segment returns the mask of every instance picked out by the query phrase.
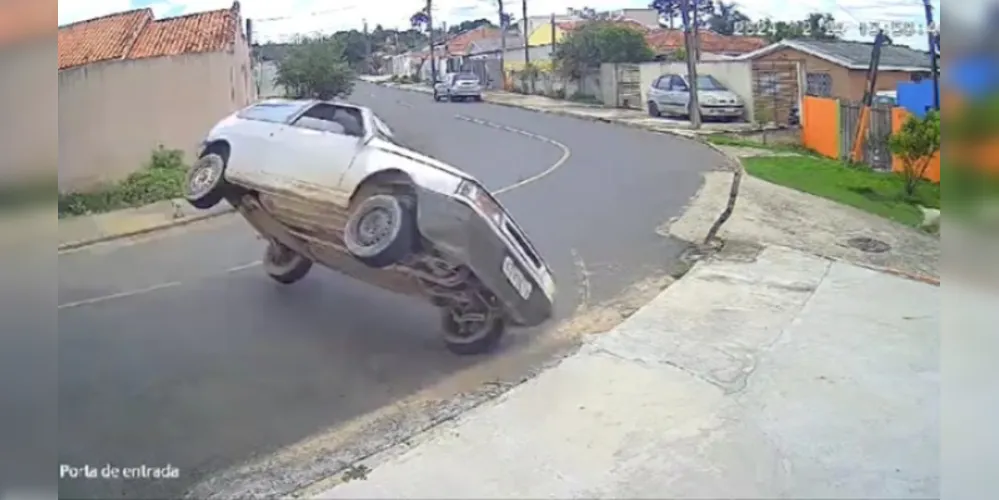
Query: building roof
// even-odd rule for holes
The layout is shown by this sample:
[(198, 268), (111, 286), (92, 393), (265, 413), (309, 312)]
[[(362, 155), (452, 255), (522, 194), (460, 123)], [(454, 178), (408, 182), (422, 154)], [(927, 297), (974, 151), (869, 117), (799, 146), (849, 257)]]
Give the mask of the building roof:
[[(829, 41), (795, 39), (781, 41), (745, 55), (744, 58), (753, 59), (783, 48), (791, 48), (828, 61), (850, 69), (866, 70), (869, 66), (874, 43), (837, 40)], [(887, 45), (882, 46), (879, 66), (879, 70), (910, 71), (930, 71), (930, 52), (920, 51), (907, 46)]]
[[(733, 54), (745, 54), (766, 47), (766, 41), (760, 38), (745, 36), (730, 36), (722, 35), (706, 30), (699, 30), (698, 36), (702, 52)], [(656, 53), (667, 53), (683, 48), (685, 44), (683, 31), (676, 29), (660, 29), (651, 31), (646, 36), (647, 43)]]
[(63, 26), (58, 29), (58, 61), (60, 70), (107, 60), (124, 59), (137, 59), (193, 53), (222, 51), (228, 49), (234, 44), (237, 34), (241, 34), (239, 2), (234, 2), (231, 8), (155, 20), (151, 9), (146, 8), (118, 13)]
[(52, 27), (57, 18), (57, 3), (49, 1), (30, 1), (0, 2), (0, 46), (21, 41), (51, 33)]
[(446, 42), (447, 52), (453, 54), (462, 54), (467, 53), (469, 47), (472, 42), (481, 40), (494, 38), (498, 39), (501, 35), (500, 29), (489, 26), (481, 26), (456, 35)]

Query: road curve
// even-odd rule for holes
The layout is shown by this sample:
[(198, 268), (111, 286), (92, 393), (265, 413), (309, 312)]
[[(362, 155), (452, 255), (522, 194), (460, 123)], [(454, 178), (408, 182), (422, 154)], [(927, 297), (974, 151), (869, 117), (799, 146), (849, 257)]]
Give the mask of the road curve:
[[(264, 246), (239, 218), (228, 217), (134, 242), (106, 245), (59, 256), (59, 463), (71, 465), (173, 465), (181, 474), (177, 480), (60, 480), (60, 494), (69, 497), (173, 498), (212, 474), (400, 400), (484, 359), (454, 357), (438, 344), (436, 311), (415, 300), (396, 296), (320, 269), (292, 288), (271, 283), (256, 265)], [(672, 269), (684, 245), (656, 234), (658, 225), (679, 214), (701, 183), (701, 173), (720, 162), (710, 149), (678, 138), (481, 103), (434, 103), (430, 96), (359, 83), (352, 99), (373, 108), (407, 144), (473, 173), (499, 195), (552, 266), (560, 290), (558, 317), (567, 318), (583, 300), (594, 303), (612, 298), (644, 277)], [(499, 357), (545, 333), (543, 329), (514, 333)]]

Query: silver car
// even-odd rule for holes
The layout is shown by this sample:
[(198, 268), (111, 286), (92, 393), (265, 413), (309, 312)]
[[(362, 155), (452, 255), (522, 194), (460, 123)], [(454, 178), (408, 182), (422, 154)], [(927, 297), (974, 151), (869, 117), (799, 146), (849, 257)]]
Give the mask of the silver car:
[[(649, 115), (654, 117), (667, 116), (690, 117), (690, 86), (686, 76), (674, 74), (665, 74), (654, 80), (648, 91), (648, 100), (647, 104)], [(712, 76), (708, 75), (698, 76), (698, 97), (701, 116), (706, 119), (714, 118), (729, 120), (742, 119), (745, 115), (745, 104), (741, 98)]]
[(434, 87), (434, 97), (435, 101), (462, 101), (467, 100), (482, 101), (482, 86), (478, 76), (473, 73), (464, 72), (446, 74)]
[(442, 309), (444, 341), (449, 349), (461, 355), (484, 352), (495, 346), (508, 325), (535, 326), (551, 318), (556, 288), (550, 270), (518, 224), (481, 183), (467, 173), (398, 144), (391, 130), (370, 109), (339, 102), (299, 100), (266, 100), (244, 109), (220, 121), (209, 133), (185, 183), (185, 197), (195, 208), (208, 209), (226, 199), (269, 242), (264, 259), (264, 271), (279, 283), (290, 284), (302, 279), (315, 263), (396, 292), (424, 297)]

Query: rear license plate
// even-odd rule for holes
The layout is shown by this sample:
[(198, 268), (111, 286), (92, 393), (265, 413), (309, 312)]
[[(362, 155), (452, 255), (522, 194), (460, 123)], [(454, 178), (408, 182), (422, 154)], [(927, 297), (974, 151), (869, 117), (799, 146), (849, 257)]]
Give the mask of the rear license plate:
[(502, 266), (503, 273), (511, 285), (516, 289), (518, 293), (523, 299), (528, 300), (534, 288), (511, 258), (508, 255), (504, 260)]

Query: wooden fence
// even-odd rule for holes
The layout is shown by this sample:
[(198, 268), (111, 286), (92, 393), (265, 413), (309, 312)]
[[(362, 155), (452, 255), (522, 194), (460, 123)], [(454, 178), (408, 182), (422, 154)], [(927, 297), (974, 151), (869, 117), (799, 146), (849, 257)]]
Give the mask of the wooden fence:
[[(826, 157), (841, 160), (850, 159), (862, 107), (859, 103), (855, 103), (833, 99), (807, 96), (803, 99), (801, 118), (802, 124), (802, 145)], [(901, 171), (902, 163), (890, 153), (888, 142), (890, 135), (897, 131), (909, 116), (908, 112), (901, 108), (875, 106), (871, 109), (869, 124), (864, 141), (861, 161), (877, 170), (886, 171)], [(938, 153), (934, 158), (925, 175), (928, 180), (940, 182), (940, 161)]]

